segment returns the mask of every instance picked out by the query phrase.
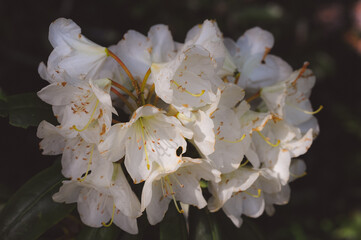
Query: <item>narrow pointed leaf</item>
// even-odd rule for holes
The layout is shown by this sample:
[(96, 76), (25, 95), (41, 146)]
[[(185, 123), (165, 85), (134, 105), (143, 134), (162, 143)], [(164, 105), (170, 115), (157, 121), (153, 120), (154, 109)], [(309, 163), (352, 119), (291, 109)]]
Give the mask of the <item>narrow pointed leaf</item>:
[(166, 240), (170, 239), (175, 240), (187, 240), (187, 232), (186, 223), (183, 214), (178, 213), (178, 212), (175, 207), (174, 204), (171, 203), (167, 212), (163, 220), (160, 224), (160, 240)]
[(65, 204), (55, 203), (52, 199), (52, 195), (59, 190), (61, 183), (64, 179), (60, 172), (61, 168), (60, 161), (58, 161), (51, 167), (44, 170), (35, 176), (22, 186), (10, 199), (0, 214), (0, 239), (12, 240), (17, 239), (25, 240), (30, 239), (36, 239), (40, 236), (47, 230), (53, 226), (65, 217), (75, 208), (75, 204)]
[(189, 230), (190, 238), (188, 239), (195, 240), (220, 240), (221, 238), (218, 224), (213, 213), (209, 213), (208, 209), (205, 208), (200, 210), (194, 207), (190, 207), (189, 218)]
[(119, 228), (115, 225), (108, 227), (94, 228), (86, 226), (83, 228), (76, 239), (79, 240), (97, 240), (102, 239), (113, 240), (117, 239), (121, 232), (120, 228)]
[(56, 122), (53, 116), (52, 111), (50, 106), (40, 100), (35, 93), (26, 93), (6, 97), (6, 100), (0, 97), (0, 116), (4, 117), (9, 116), (9, 123), (14, 126), (19, 127), (26, 128), (30, 126), (37, 126), (42, 120), (46, 120), (53, 123)]

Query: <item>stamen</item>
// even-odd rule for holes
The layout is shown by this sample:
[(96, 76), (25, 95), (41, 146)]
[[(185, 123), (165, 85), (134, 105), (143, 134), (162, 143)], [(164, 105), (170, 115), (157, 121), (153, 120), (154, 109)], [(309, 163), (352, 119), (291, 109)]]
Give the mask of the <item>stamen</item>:
[(148, 171), (150, 168), (150, 163), (147, 150), (146, 143), (144, 136), (144, 127), (143, 122), (141, 118), (139, 118), (140, 123), (141, 127), (142, 141), (143, 141), (144, 149), (146, 157), (147, 167)]
[(163, 196), (166, 197), (166, 195), (164, 191), (164, 187), (162, 186), (164, 186), (163, 177), (161, 177), (161, 185)]
[(323, 108), (323, 107), (321, 104), (320, 106), (317, 110), (312, 112), (301, 109), (302, 108), (295, 107), (296, 109), (301, 111), (305, 113), (306, 114), (314, 115), (315, 114), (319, 113)]
[(241, 138), (234, 141), (232, 141), (224, 139), (224, 137), (219, 138), (219, 137), (220, 136), (216, 135), (219, 139), (219, 140), (229, 143), (238, 143), (242, 141), (246, 136), (246, 134), (243, 134)]
[(262, 138), (266, 143), (273, 147), (277, 147), (280, 143), (280, 139), (279, 141), (278, 139), (276, 144), (272, 144), (260, 131), (256, 131)]
[(140, 91), (139, 86), (137, 82), (134, 78), (130, 71), (129, 70), (126, 66), (120, 59), (120, 58), (115, 55), (112, 51), (107, 48), (106, 47), (105, 51), (108, 56), (110, 56), (118, 62), (126, 73), (130, 79), (132, 83), (132, 84), (135, 89), (139, 98), (140, 95)]
[(260, 91), (259, 91), (252, 96), (246, 99), (247, 104), (248, 103), (256, 99), (260, 96)]
[(115, 89), (113, 88), (111, 88), (111, 91), (119, 97), (126, 105), (131, 112), (134, 112), (135, 110), (128, 100), (120, 93)]
[(203, 95), (205, 92), (205, 90), (202, 90), (202, 92), (198, 94), (195, 94), (190, 92), (179, 84), (174, 80), (171, 80), (171, 83), (174, 83), (178, 88), (179, 89), (180, 89), (185, 92), (195, 97), (199, 97)]
[(72, 128), (79, 132), (81, 132), (88, 128), (93, 119), (95, 112), (99, 103), (99, 100), (97, 99), (96, 103), (91, 115), (89, 120), (87, 124), (81, 129), (78, 129), (74, 124)]
[(246, 165), (249, 161), (247, 158), (246, 161), (239, 166), (242, 167)]
[(148, 79), (150, 74), (151, 74), (151, 68), (149, 68), (146, 73), (144, 77), (142, 82), (140, 92), (141, 90), (141, 100), (143, 105), (145, 104), (144, 95), (144, 90)]
[(290, 175), (295, 178), (299, 178), (303, 177), (307, 175), (307, 172), (305, 172), (300, 175), (296, 175), (290, 172)]
[(184, 211), (180, 208), (182, 207), (178, 207), (178, 205), (174, 195), (175, 193), (172, 188), (172, 185), (167, 175), (165, 178), (165, 182), (166, 180), (168, 184), (171, 191), (171, 195), (174, 202), (176, 208), (179, 213), (184, 213)]
[(102, 222), (102, 225), (105, 227), (110, 227), (112, 225), (114, 217), (115, 211), (115, 207), (116, 209), (115, 204), (113, 204), (113, 208), (112, 215), (110, 222), (107, 224), (104, 222)]
[(181, 184), (177, 177), (173, 174), (174, 175), (171, 175), (176, 181), (181, 188), (185, 187), (183, 186), (185, 185)]
[(152, 95), (154, 92), (155, 88), (155, 84), (153, 84), (150, 89), (148, 95), (146, 102), (148, 105), (150, 103)]
[(90, 165), (92, 164), (92, 160), (94, 148), (95, 143), (94, 145), (93, 143), (91, 150), (89, 159), (87, 167), (86, 173), (84, 177), (78, 180), (79, 182), (83, 182), (87, 177), (90, 170)]
[(271, 50), (271, 48), (265, 47), (265, 51), (261, 61), (262, 64), (265, 64), (265, 59)]
[(291, 83), (293, 87), (295, 84), (296, 84), (298, 79), (302, 77), (303, 74), (306, 70), (310, 63), (309, 62), (305, 62), (302, 68), (299, 73), (299, 74), (293, 82)]
[(236, 84), (237, 85), (240, 78), (241, 74), (239, 71), (235, 76), (235, 80), (234, 84)]
[(257, 192), (258, 192), (257, 195), (250, 193), (246, 191), (243, 192), (255, 198), (259, 198), (261, 195), (261, 189), (258, 189)]
[(112, 85), (114, 85), (115, 86), (127, 94), (136, 102), (138, 101), (136, 100), (138, 100), (136, 96), (125, 87), (122, 85), (112, 80), (111, 79)]

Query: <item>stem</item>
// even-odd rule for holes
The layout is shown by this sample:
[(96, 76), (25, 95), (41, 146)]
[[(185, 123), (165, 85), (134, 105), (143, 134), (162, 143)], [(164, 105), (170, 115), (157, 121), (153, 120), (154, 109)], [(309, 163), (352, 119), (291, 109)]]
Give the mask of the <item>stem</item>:
[(130, 79), (132, 83), (132, 84), (136, 91), (138, 96), (140, 96), (140, 91), (139, 86), (137, 82), (134, 78), (130, 71), (129, 70), (126, 66), (121, 60), (121, 59), (114, 54), (111, 50), (107, 49), (106, 50), (107, 54), (117, 61), (121, 66), (126, 73)]
[(112, 80), (110, 81), (112, 81), (112, 85), (113, 85), (121, 90), (127, 94), (128, 94), (136, 103), (138, 99), (137, 98), (135, 95), (122, 85)]
[(144, 77), (142, 82), (140, 92), (141, 90), (141, 100), (143, 105), (145, 104), (144, 95), (144, 90), (148, 79), (151, 72), (151, 68), (149, 68), (146, 73)]
[(115, 89), (113, 88), (111, 88), (111, 91), (119, 97), (126, 105), (131, 112), (134, 112), (135, 110), (128, 100), (120, 93)]
[(155, 84), (153, 84), (150, 89), (148, 95), (146, 102), (148, 105), (150, 103), (152, 95), (154, 92), (155, 88)]
[(257, 92), (257, 93), (245, 100), (248, 102), (248, 103), (252, 101), (260, 96), (260, 91)]

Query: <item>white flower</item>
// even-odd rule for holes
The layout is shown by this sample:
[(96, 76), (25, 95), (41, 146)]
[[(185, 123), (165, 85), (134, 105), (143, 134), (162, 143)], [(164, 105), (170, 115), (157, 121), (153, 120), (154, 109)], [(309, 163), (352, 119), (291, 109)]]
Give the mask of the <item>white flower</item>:
[(309, 128), (305, 128), (309, 126), (313, 129), (315, 134), (317, 134), (319, 130), (317, 122), (313, 115), (323, 108), (321, 106), (317, 111), (313, 111), (309, 98), (313, 87), (315, 83), (315, 77), (310, 69), (306, 69), (307, 63), (303, 68), (296, 71), (291, 74), (288, 79), (273, 86), (263, 88), (261, 91), (261, 96), (270, 111), (278, 118), (283, 119), (289, 124), (296, 127), (299, 127), (303, 133), (307, 132)]
[(178, 207), (176, 201), (180, 201), (182, 203), (196, 206), (200, 209), (206, 206), (207, 203), (202, 194), (199, 182), (201, 178), (207, 180), (211, 180), (216, 182), (220, 181), (220, 172), (212, 168), (208, 162), (200, 159), (193, 159), (184, 157), (181, 162), (174, 171), (166, 171), (160, 167), (153, 170), (151, 174), (144, 184), (142, 195), (141, 206), (142, 210), (146, 209), (148, 220), (153, 226), (162, 220), (168, 208), (169, 203), (173, 199), (178, 211), (182, 212)]
[(116, 161), (125, 156), (125, 165), (130, 175), (136, 183), (146, 180), (153, 169), (153, 162), (155, 162), (165, 169), (174, 169), (182, 159), (177, 154), (177, 149), (181, 147), (181, 153), (185, 153), (187, 144), (184, 138), (192, 138), (192, 132), (182, 126), (180, 122), (174, 117), (166, 116), (164, 112), (153, 106), (146, 105), (137, 109), (133, 114), (130, 121), (126, 123), (121, 123), (113, 125), (105, 139), (106, 140), (99, 145), (100, 151), (104, 151), (107, 157), (111, 161)]
[(70, 19), (59, 18), (50, 25), (49, 30), (49, 40), (54, 48), (53, 52), (50, 55), (48, 61), (48, 66), (46, 67), (44, 63), (41, 63), (39, 67), (39, 73), (42, 78), (50, 82), (50, 83), (63, 81), (63, 74), (65, 72), (75, 79), (96, 79), (101, 77), (97, 75), (99, 70), (107, 57), (106, 48), (100, 46), (92, 42), (82, 35), (80, 27)]
[(275, 193), (281, 191), (281, 185), (276, 173), (273, 172), (268, 169), (261, 169), (259, 170), (247, 168), (241, 168), (230, 173), (222, 175), (222, 179), (220, 183), (211, 182), (209, 185), (209, 189), (213, 196), (209, 199), (208, 206), (211, 212), (216, 211), (221, 207), (225, 213), (237, 227), (240, 227), (242, 223), (241, 215), (244, 215), (255, 218), (259, 217), (263, 212), (265, 208), (265, 203), (264, 194), (269, 193)]
[(256, 92), (263, 87), (272, 85), (279, 81), (285, 80), (293, 70), (287, 63), (277, 56), (271, 55), (267, 55), (273, 46), (274, 42), (272, 34), (257, 27), (255, 27), (246, 31), (237, 41), (237, 43), (230, 39), (225, 39), (225, 44), (231, 55), (240, 75), (237, 80), (239, 86), (252, 92)]
[[(245, 154), (247, 154), (251, 141), (251, 135), (254, 130), (260, 131), (266, 123), (270, 117), (270, 115), (266, 113), (258, 113), (251, 111), (248, 103), (242, 100), (244, 96), (244, 90), (233, 84), (228, 84), (223, 90), (217, 110), (212, 114), (212, 118), (214, 125), (214, 129), (216, 137), (215, 151), (207, 157), (209, 159), (214, 163), (217, 169), (224, 173), (230, 172), (238, 168)], [(251, 155), (250, 161), (258, 168), (259, 164)]]
[[(112, 106), (112, 104), (109, 93), (111, 82), (107, 79), (101, 79), (97, 80), (93, 80), (81, 82), (76, 85), (73, 85), (67, 82), (55, 82), (49, 85), (38, 92), (38, 96), (44, 101), (52, 105), (54, 113), (63, 128), (72, 130), (72, 136), (68, 137), (74, 137), (78, 133), (89, 142), (95, 143), (99, 142), (100, 138), (109, 130), (112, 117), (112, 112), (116, 113)], [(89, 129), (93, 129), (96, 128), (95, 131), (89, 131)], [(92, 125), (95, 128), (91, 128)]]
[[(176, 51), (175, 43), (169, 30), (167, 25), (158, 24), (151, 27), (148, 33), (148, 37), (134, 30), (130, 30), (126, 33), (121, 41), (117, 45), (110, 48), (124, 63), (136, 80), (141, 81), (152, 64), (153, 63), (160, 63), (169, 61), (175, 57)], [(149, 78), (147, 84), (152, 85), (152, 78)]]
[(217, 23), (211, 20), (205, 20), (202, 24), (198, 24), (188, 31), (185, 41), (181, 51), (183, 51), (197, 45), (202, 47), (210, 53), (210, 57), (215, 60), (216, 68), (216, 72), (223, 66), (226, 53), (226, 49), (223, 42), (223, 35), (219, 29)]
[(125, 177), (119, 164), (115, 164), (113, 169), (113, 163), (107, 162), (98, 167), (97, 173), (92, 173), (85, 181), (81, 183), (75, 180), (69, 181), (64, 181), (63, 184), (58, 193), (54, 194), (53, 197), (54, 201), (59, 202), (72, 203), (77, 202), (79, 214), (84, 223), (92, 227), (100, 227), (110, 221), (110, 223), (114, 222), (120, 228), (132, 234), (138, 233), (136, 218), (141, 215), (139, 201), (131, 189)]
[(152, 75), (156, 93), (166, 103), (171, 104), (176, 108), (180, 110), (183, 108), (195, 109), (203, 107), (216, 101), (216, 95), (218, 86), (222, 85), (222, 81), (216, 74), (212, 59), (209, 52), (201, 46), (195, 46), (179, 53), (175, 59), (167, 63), (161, 64), (152, 64)]
[(299, 129), (291, 126), (281, 120), (275, 121), (269, 121), (263, 130), (257, 134), (253, 134), (252, 139), (253, 145), (251, 145), (250, 151), (253, 151), (255, 155), (264, 167), (271, 169), (279, 175), (282, 185), (285, 185), (289, 179), (289, 169), (292, 157), (297, 157), (305, 153), (311, 145), (313, 140), (312, 129), (310, 129), (306, 134), (302, 135)]

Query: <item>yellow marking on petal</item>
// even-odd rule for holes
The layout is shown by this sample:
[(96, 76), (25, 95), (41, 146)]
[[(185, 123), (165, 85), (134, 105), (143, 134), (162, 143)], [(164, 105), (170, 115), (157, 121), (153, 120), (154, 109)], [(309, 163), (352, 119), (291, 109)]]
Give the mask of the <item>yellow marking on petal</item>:
[(257, 191), (257, 195), (250, 193), (246, 191), (243, 192), (255, 198), (259, 198), (261, 195), (261, 189), (258, 189)]
[(93, 143), (91, 150), (89, 159), (87, 167), (86, 173), (84, 177), (78, 180), (79, 182), (83, 182), (87, 177), (90, 169), (90, 165), (92, 164), (92, 160), (94, 148), (95, 143), (94, 145)]
[(143, 144), (146, 157), (147, 167), (148, 171), (150, 168), (150, 163), (147, 150), (146, 143), (144, 136), (144, 127), (143, 122), (141, 118), (139, 118), (140, 123), (141, 127), (141, 131)]
[(179, 112), (178, 112), (176, 116), (178, 119), (184, 119), (182, 120), (190, 121), (190, 122), (195, 120), (192, 119), (187, 117), (183, 114)]
[(307, 172), (305, 172), (300, 175), (296, 175), (290, 172), (290, 175), (295, 178), (299, 178), (303, 177), (307, 175)]
[(174, 83), (178, 88), (179, 89), (180, 89), (185, 92), (191, 95), (192, 96), (197, 97), (201, 97), (205, 92), (205, 90), (202, 90), (201, 93), (197, 94), (192, 93), (190, 92), (179, 84), (174, 80), (171, 80), (171, 83)]
[(79, 132), (81, 132), (87, 129), (92, 121), (96, 110), (99, 103), (99, 100), (97, 99), (95, 106), (88, 122), (82, 129), (78, 129), (74, 124), (72, 128)]
[(295, 107), (296, 109), (305, 113), (306, 114), (308, 114), (313, 115), (318, 113), (323, 109), (323, 105), (320, 105), (320, 106), (317, 110), (312, 112), (301, 109), (302, 108)]
[(172, 188), (172, 185), (167, 175), (165, 178), (165, 182), (166, 180), (168, 184), (171, 191), (171, 195), (176, 208), (179, 213), (184, 213), (184, 212), (178, 205), (174, 195), (175, 195), (175, 193)]
[(231, 140), (224, 139), (224, 137), (219, 138), (219, 137), (220, 136), (216, 135), (219, 139), (219, 140), (229, 143), (238, 143), (242, 141), (246, 136), (246, 134), (243, 134), (241, 138), (234, 141), (229, 141)]
[(102, 225), (105, 227), (110, 227), (112, 225), (114, 217), (115, 211), (115, 207), (116, 209), (115, 204), (113, 204), (113, 208), (112, 215), (110, 222), (107, 224), (104, 222), (102, 222)]
[(272, 144), (260, 131), (256, 131), (262, 138), (266, 143), (273, 147), (275, 147), (279, 146), (280, 142), (280, 139), (279, 141), (278, 139), (276, 144)]
[(245, 162), (240, 165), (240, 167), (242, 167), (246, 165), (249, 161), (248, 158)]

